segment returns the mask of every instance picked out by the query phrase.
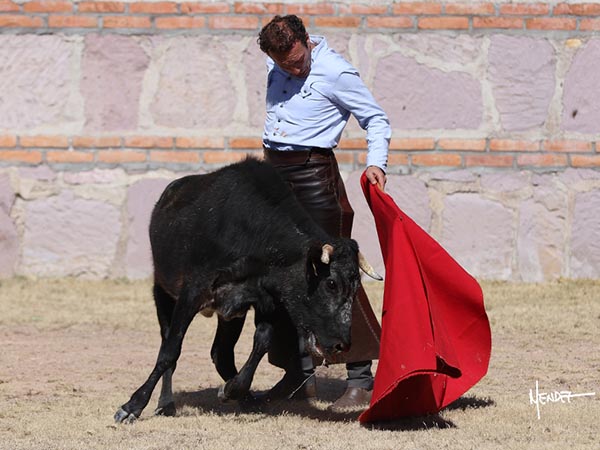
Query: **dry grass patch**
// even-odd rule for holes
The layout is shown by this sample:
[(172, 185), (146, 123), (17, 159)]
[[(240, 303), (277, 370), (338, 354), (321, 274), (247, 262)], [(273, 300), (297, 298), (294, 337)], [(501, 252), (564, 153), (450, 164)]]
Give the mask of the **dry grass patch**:
[[(464, 397), (438, 415), (361, 428), (356, 419), (359, 412), (332, 416), (325, 409), (343, 389), (344, 367), (317, 368), (319, 400), (313, 404), (283, 403), (260, 412), (244, 411), (235, 404), (219, 404), (215, 394), (221, 382), (210, 361), (209, 352), (216, 320), (199, 317), (191, 325), (174, 379), (178, 411), (176, 418), (152, 417), (155, 396), (139, 421), (131, 426), (113, 424), (112, 415), (146, 377), (154, 363), (160, 341), (149, 282), (11, 279), (0, 282), (0, 338), (2, 343), (0, 371), (0, 449), (232, 449), (414, 449), (565, 449), (600, 448), (597, 419), (600, 414), (600, 281), (564, 281), (540, 285), (530, 284), (483, 283), (493, 337), (493, 350), (489, 374)], [(541, 391), (569, 390), (574, 393), (597, 392), (597, 396), (541, 406), (541, 420), (529, 400), (529, 391), (538, 379)], [(283, 373), (264, 363), (260, 365), (253, 388), (260, 390), (269, 388)], [(250, 350), (252, 328), (248, 326), (239, 343), (240, 362)], [(377, 311), (381, 308), (381, 284), (366, 285)]]

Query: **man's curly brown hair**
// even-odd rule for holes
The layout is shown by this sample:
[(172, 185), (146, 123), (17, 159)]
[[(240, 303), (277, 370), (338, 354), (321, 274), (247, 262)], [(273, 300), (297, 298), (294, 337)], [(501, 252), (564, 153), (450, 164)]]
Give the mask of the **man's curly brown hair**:
[(284, 53), (289, 51), (297, 41), (301, 41), (303, 45), (307, 46), (307, 42), (308, 35), (301, 19), (295, 15), (291, 15), (281, 16), (277, 15), (266, 25), (260, 31), (257, 41), (262, 51), (267, 54), (271, 52), (278, 53)]

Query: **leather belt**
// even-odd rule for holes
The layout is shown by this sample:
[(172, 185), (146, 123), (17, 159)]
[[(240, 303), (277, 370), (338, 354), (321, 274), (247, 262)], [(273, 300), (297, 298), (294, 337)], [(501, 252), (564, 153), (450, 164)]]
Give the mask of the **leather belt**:
[(327, 148), (313, 147), (309, 150), (287, 150), (283, 151), (270, 149), (266, 147), (263, 147), (265, 160), (275, 165), (301, 165), (305, 164), (312, 159), (330, 159), (333, 155), (333, 150)]

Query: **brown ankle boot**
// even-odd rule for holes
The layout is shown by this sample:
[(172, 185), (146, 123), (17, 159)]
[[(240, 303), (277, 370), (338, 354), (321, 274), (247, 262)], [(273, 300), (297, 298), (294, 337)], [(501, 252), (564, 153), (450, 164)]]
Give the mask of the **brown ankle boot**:
[(340, 398), (337, 399), (328, 409), (334, 412), (338, 412), (350, 409), (363, 408), (367, 407), (371, 399), (372, 391), (362, 388), (349, 386)]

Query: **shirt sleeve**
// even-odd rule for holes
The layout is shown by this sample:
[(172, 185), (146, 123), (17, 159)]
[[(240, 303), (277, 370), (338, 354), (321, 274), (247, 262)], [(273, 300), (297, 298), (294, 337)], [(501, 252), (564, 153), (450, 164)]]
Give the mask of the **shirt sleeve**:
[(377, 103), (369, 90), (357, 73), (343, 72), (335, 83), (332, 94), (336, 103), (351, 113), (357, 120), (360, 126), (367, 131), (367, 140), (368, 150), (366, 166), (374, 165), (385, 171), (387, 166), (388, 152), (391, 135), (391, 128), (387, 115)]

